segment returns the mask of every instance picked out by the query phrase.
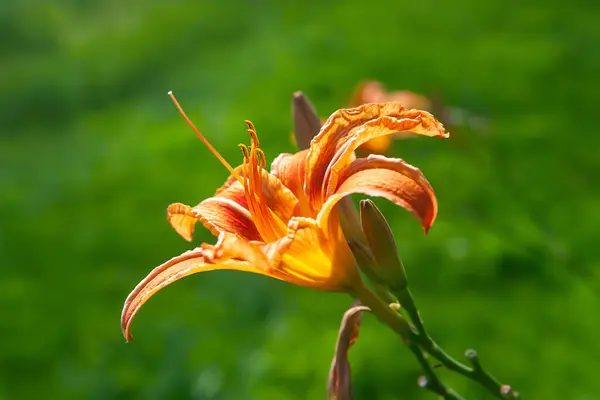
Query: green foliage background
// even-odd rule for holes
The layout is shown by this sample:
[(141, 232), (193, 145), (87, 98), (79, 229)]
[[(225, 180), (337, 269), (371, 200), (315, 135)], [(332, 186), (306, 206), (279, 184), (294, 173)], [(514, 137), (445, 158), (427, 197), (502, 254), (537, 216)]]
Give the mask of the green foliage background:
[[(289, 141), (291, 92), (303, 89), (324, 117), (345, 104), (355, 85), (365, 78), (379, 79), (389, 87), (442, 95), (446, 103), (487, 118), (487, 129), (458, 128), (453, 138), (445, 141), (423, 138), (395, 142), (393, 153), (420, 167), (435, 188), (440, 202), (439, 218), (426, 238), (409, 213), (379, 201), (392, 223), (422, 315), (436, 339), (458, 358), (469, 346), (477, 349), (484, 363), (501, 379), (514, 385), (529, 399), (600, 400), (598, 329), (600, 248), (597, 243), (600, 223), (597, 111), (600, 62), (599, 10), (596, 3), (522, 2), (458, 0), (452, 2), (274, 1), (58, 1), (8, 0), (0, 3), (0, 85), (3, 94), (0, 98), (0, 399), (307, 399), (324, 399), (328, 369), (341, 314), (351, 302), (347, 296), (315, 292), (256, 276), (226, 272), (192, 276), (164, 290), (146, 305), (133, 324), (134, 342), (126, 345), (119, 328), (120, 309), (127, 294), (155, 265), (191, 247), (165, 223), (165, 207), (172, 202), (195, 203), (212, 194), (228, 175), (182, 121), (165, 93), (172, 88), (196, 124), (230, 162), (241, 159), (236, 143), (246, 142), (243, 119), (254, 121), (268, 158), (294, 150)], [(432, 395), (417, 388), (418, 364), (393, 334), (371, 317), (366, 315), (358, 344), (350, 351), (357, 399), (433, 399)], [(440, 369), (443, 379), (469, 399), (490, 398), (474, 385)], [(194, 242), (215, 240), (201, 228)]]

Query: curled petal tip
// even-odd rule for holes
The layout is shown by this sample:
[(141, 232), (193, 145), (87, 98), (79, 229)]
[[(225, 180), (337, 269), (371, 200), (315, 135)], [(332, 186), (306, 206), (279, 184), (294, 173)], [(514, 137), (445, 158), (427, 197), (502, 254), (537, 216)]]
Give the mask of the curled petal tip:
[(133, 303), (135, 299), (137, 294), (137, 290), (140, 285), (138, 285), (135, 290), (131, 293), (129, 295), (125, 301), (122, 312), (121, 317), (121, 330), (126, 342), (130, 343), (133, 339), (130, 329), (131, 325), (133, 319), (136, 314), (139, 307), (132, 307), (132, 303)]
[(124, 307), (121, 318), (121, 329), (126, 341), (126, 342), (130, 342), (134, 339), (133, 338), (130, 332), (130, 324), (132, 315), (128, 312), (128, 302), (126, 302), (124, 306)]
[(169, 223), (175, 230), (179, 234), (186, 240), (190, 242), (193, 240), (193, 234), (195, 225), (199, 218), (197, 214), (192, 207), (179, 203), (174, 203), (169, 206), (167, 210), (167, 219)]
[(424, 221), (422, 224), (423, 230), (425, 235), (429, 235), (428, 234), (434, 222), (435, 218), (435, 215), (434, 218), (429, 221)]

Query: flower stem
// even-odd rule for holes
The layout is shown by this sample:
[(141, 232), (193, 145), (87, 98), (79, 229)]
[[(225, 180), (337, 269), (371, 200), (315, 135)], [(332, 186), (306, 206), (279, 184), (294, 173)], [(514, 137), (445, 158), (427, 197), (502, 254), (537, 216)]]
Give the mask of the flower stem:
[(405, 343), (410, 343), (415, 334), (406, 320), (401, 315), (394, 311), (383, 301), (365, 285), (362, 282), (354, 288), (356, 296), (360, 299), (361, 303), (370, 308), (373, 314), (393, 329), (397, 333), (400, 335)]
[(419, 378), (419, 385), (441, 396), (445, 400), (465, 400), (450, 388), (446, 387), (441, 381), (427, 360), (423, 351), (417, 344), (411, 344), (408, 346), (415, 355), (425, 374)]
[(416, 306), (411, 291), (407, 288), (395, 293), (400, 303), (409, 315), (418, 332), (415, 339), (421, 347), (431, 355), (440, 361), (445, 367), (481, 384), (484, 387), (492, 394), (501, 399), (515, 399), (519, 397), (518, 392), (513, 391), (511, 387), (507, 385), (503, 385), (494, 377), (482, 368), (477, 357), (476, 353), (472, 350), (467, 351), (466, 356), (471, 362), (472, 368), (459, 362), (446, 353), (431, 337), (426, 329)]
[(429, 363), (426, 359), (422, 349), (418, 343), (418, 334), (414, 332), (409, 323), (399, 314), (390, 308), (385, 302), (362, 283), (355, 288), (356, 294), (362, 304), (370, 308), (372, 313), (389, 326), (402, 337), (403, 341), (415, 355), (423, 370), (425, 375), (419, 382), (421, 386), (441, 396), (445, 400), (465, 400), (442, 383)]

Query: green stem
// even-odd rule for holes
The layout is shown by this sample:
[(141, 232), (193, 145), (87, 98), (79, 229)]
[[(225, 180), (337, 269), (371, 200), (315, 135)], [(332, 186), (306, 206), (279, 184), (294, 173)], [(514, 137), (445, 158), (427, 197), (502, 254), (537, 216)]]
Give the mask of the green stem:
[[(467, 352), (467, 357), (472, 361), (473, 369), (459, 362), (446, 353), (431, 337), (426, 329), (416, 306), (411, 292), (406, 288), (395, 293), (402, 307), (406, 310), (417, 329), (418, 335), (414, 338), (422, 348), (441, 362), (445, 367), (481, 384), (484, 387), (492, 394), (501, 399), (512, 399), (518, 398), (518, 393), (513, 391), (509, 386), (503, 385), (495, 378), (484, 370), (479, 363), (474, 352), (470, 352)], [(474, 357), (469, 355), (473, 353)]]
[(445, 400), (465, 400), (450, 388), (446, 387), (441, 381), (427, 360), (421, 348), (416, 344), (410, 344), (409, 346), (410, 350), (414, 353), (422, 368), (426, 376), (420, 378), (419, 385), (441, 396)]
[(421, 349), (415, 341), (419, 337), (412, 329), (408, 323), (401, 315), (394, 311), (374, 293), (362, 283), (355, 288), (356, 294), (362, 304), (370, 308), (372, 313), (393, 329), (397, 333), (401, 336), (404, 342), (416, 356), (426, 376), (426, 381), (424, 387), (442, 396), (443, 400), (465, 400), (452, 390), (443, 385), (426, 359)]
[(361, 300), (362, 304), (370, 308), (372, 313), (389, 326), (397, 333), (400, 335), (405, 343), (410, 343), (415, 335), (407, 321), (399, 314), (393, 310), (367, 287), (362, 282), (356, 285), (355, 290), (357, 297)]
[(409, 315), (411, 320), (416, 327), (419, 334), (428, 338), (430, 338), (426, 330), (420, 315), (416, 306), (411, 292), (408, 287), (403, 288), (405, 289), (398, 290), (394, 293), (397, 297), (399, 302), (403, 308), (407, 311)]

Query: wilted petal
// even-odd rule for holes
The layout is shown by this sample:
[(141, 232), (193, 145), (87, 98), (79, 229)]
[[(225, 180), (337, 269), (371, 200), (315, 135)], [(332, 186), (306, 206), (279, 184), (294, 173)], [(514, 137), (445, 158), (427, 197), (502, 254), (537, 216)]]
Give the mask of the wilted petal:
[(206, 272), (216, 270), (234, 270), (265, 275), (282, 280), (280, 275), (268, 268), (266, 257), (255, 247), (246, 241), (232, 234), (222, 234), (216, 246), (206, 245), (186, 252), (170, 260), (155, 268), (145, 279), (141, 281), (126, 299), (121, 318), (121, 326), (127, 342), (131, 340), (130, 327), (133, 318), (144, 303), (157, 292), (166, 286), (186, 276), (200, 272)]
[(336, 179), (336, 174), (351, 161), (353, 152), (357, 147), (371, 139), (404, 131), (409, 131), (422, 135), (448, 137), (442, 125), (430, 114), (424, 111), (406, 109), (398, 103), (386, 103), (382, 104), (366, 104), (358, 108), (338, 110), (328, 119), (318, 136), (313, 139), (307, 160), (307, 176), (305, 184), (313, 208), (318, 209), (325, 197), (332, 193), (326, 193), (328, 183), (331, 178)]
[(432, 187), (420, 170), (399, 159), (388, 158), (380, 155), (372, 155), (368, 157), (355, 160), (345, 169), (340, 177), (339, 184), (334, 190), (334, 194), (328, 198), (317, 219), (322, 227), (326, 229), (331, 211), (337, 202), (345, 196), (355, 193), (361, 193), (370, 196), (383, 197), (408, 210), (421, 222), (423, 229), (427, 232), (435, 220), (438, 206), (436, 197)]
[(346, 311), (343, 317), (335, 349), (335, 353), (332, 362), (329, 375), (328, 388), (328, 400), (347, 400), (352, 399), (351, 376), (351, 370), (348, 358), (348, 352), (351, 345), (355, 343), (358, 338), (360, 324), (362, 319), (362, 312), (371, 310), (368, 307), (360, 305), (360, 302), (356, 301), (350, 309)]
[[(353, 95), (349, 105), (352, 107), (357, 107), (363, 104), (370, 103), (375, 103), (396, 102), (402, 104), (405, 108), (410, 109), (430, 110), (432, 106), (428, 98), (424, 96), (410, 91), (404, 90), (388, 92), (380, 82), (376, 81), (367, 81), (358, 85)], [(390, 148), (393, 139), (406, 138), (412, 135), (408, 132), (400, 132), (390, 136), (379, 137), (372, 139), (360, 146), (359, 150), (368, 154), (385, 154)]]
[(438, 121), (430, 114), (424, 111), (412, 110), (404, 110), (399, 118), (387, 115), (382, 116), (371, 120), (356, 128), (340, 141), (337, 151), (325, 174), (326, 195), (332, 194), (338, 182), (339, 174), (343, 170), (355, 159), (354, 152), (359, 146), (374, 138), (385, 137), (398, 132), (410, 132), (427, 136), (437, 136), (446, 138), (450, 135), (446, 132), (442, 124)]

